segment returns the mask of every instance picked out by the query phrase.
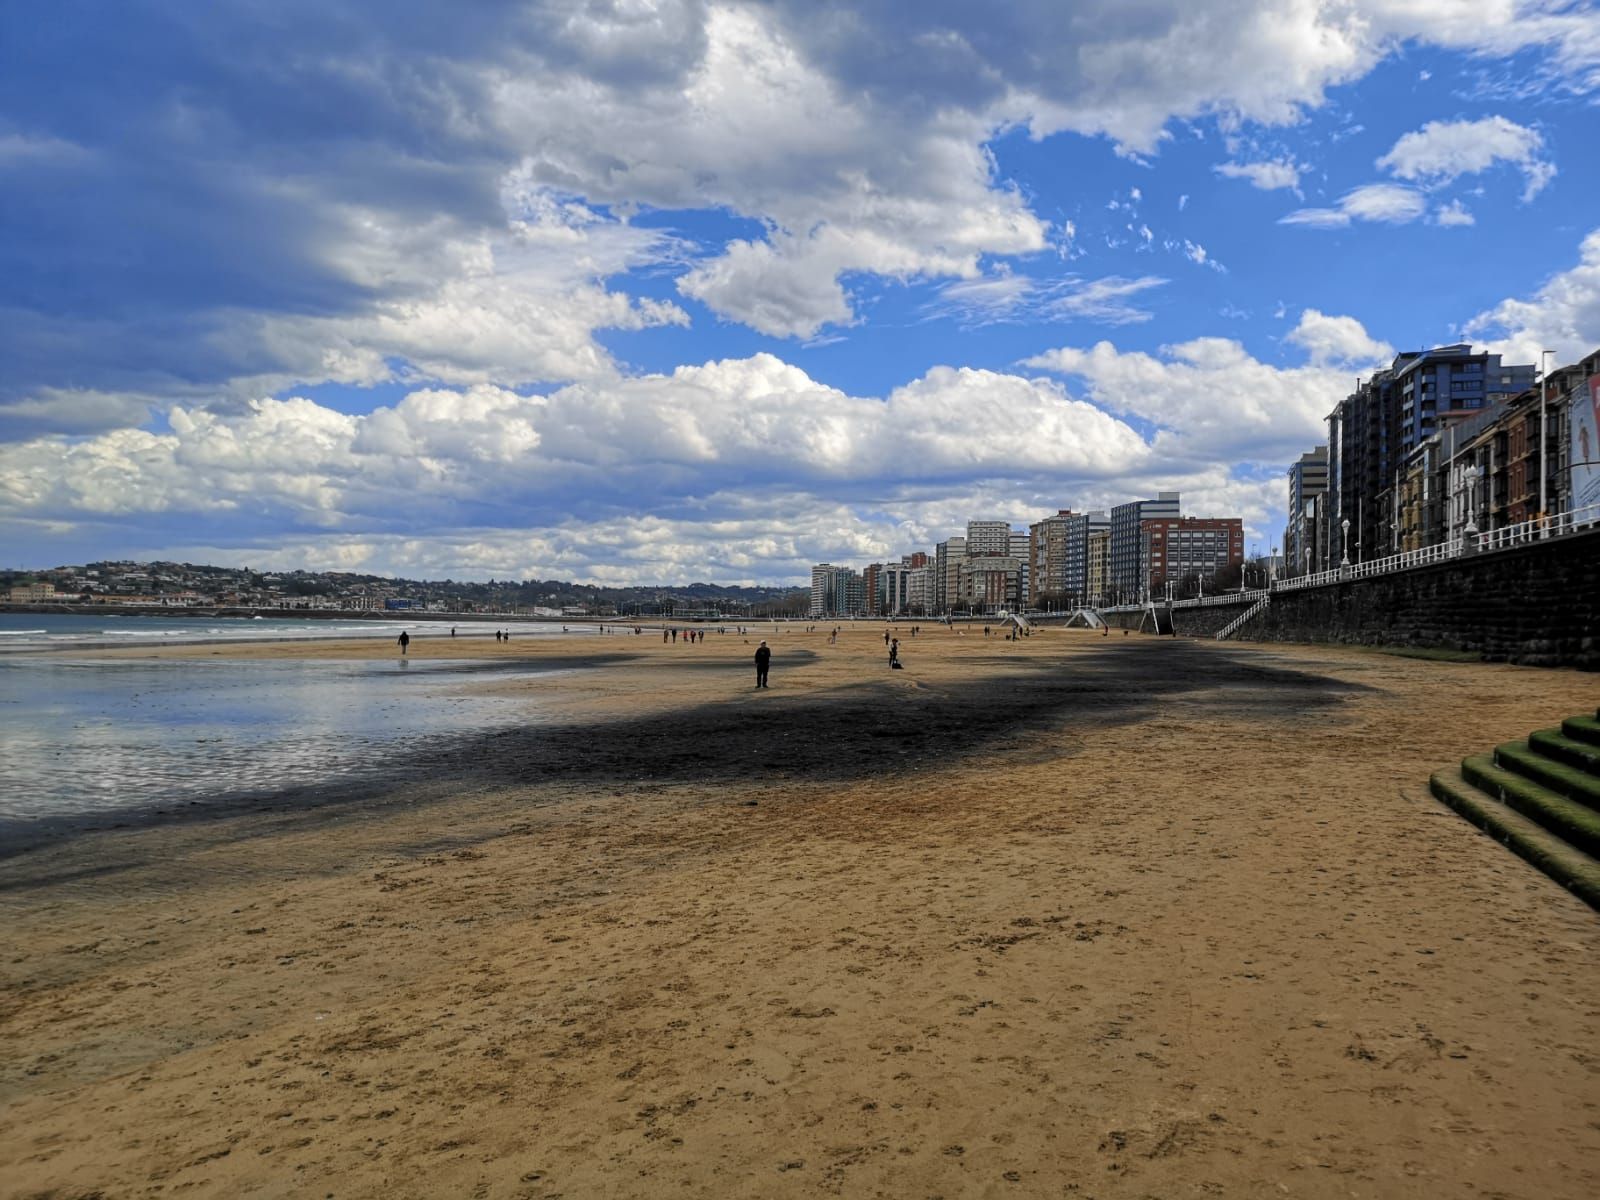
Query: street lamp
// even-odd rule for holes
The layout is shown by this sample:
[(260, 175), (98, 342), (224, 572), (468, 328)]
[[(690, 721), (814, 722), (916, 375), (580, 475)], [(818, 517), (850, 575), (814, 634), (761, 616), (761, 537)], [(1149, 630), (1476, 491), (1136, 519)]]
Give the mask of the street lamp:
[(1342, 555), (1341, 568), (1348, 568), (1350, 564), (1348, 554), (1348, 535), (1350, 522), (1347, 518), (1342, 520), (1340, 524), (1342, 535), (1342, 541), (1343, 551)]
[(1540, 425), (1540, 488), (1539, 511), (1541, 520), (1547, 515), (1547, 482), (1546, 449), (1547, 435), (1546, 400), (1548, 385), (1548, 372), (1544, 365), (1546, 357), (1555, 353), (1549, 350), (1542, 350), (1540, 360), (1540, 407), (1539, 411)]

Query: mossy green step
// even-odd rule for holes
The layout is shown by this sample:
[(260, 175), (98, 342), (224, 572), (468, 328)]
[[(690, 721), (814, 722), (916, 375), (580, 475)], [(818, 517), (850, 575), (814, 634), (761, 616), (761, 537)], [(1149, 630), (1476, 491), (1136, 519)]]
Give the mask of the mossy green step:
[(1525, 741), (1504, 744), (1495, 749), (1495, 761), (1497, 765), (1526, 777), (1552, 790), (1600, 811), (1600, 778), (1573, 766), (1540, 754)]
[(1592, 774), (1600, 774), (1600, 746), (1595, 746), (1570, 738), (1559, 729), (1545, 729), (1530, 734), (1528, 740), (1532, 749), (1545, 756), (1571, 765)]
[(1467, 757), (1461, 764), (1461, 773), (1472, 784), (1589, 854), (1600, 854), (1600, 813), (1524, 777), (1496, 766), (1489, 755)]
[(1562, 721), (1562, 732), (1574, 740), (1600, 747), (1600, 719), (1589, 717), (1577, 716)]
[(1600, 910), (1600, 860), (1575, 848), (1533, 821), (1496, 800), (1468, 782), (1458, 769), (1436, 772), (1430, 779), (1430, 789), (1437, 798), (1595, 908)]

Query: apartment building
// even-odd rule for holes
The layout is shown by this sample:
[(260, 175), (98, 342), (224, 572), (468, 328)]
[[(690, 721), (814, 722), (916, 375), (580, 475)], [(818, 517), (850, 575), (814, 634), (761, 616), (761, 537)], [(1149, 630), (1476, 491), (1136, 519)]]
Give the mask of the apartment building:
[(1154, 499), (1135, 501), (1113, 507), (1110, 515), (1108, 557), (1108, 591), (1114, 599), (1137, 600), (1143, 596), (1148, 585), (1146, 565), (1143, 555), (1142, 523), (1149, 520), (1177, 520), (1180, 516), (1180, 492), (1158, 492)]
[(1179, 518), (1146, 520), (1141, 525), (1142, 559), (1147, 565), (1150, 596), (1165, 595), (1170, 587), (1176, 591), (1193, 579), (1208, 580), (1233, 574), (1242, 568), (1244, 557), (1242, 520), (1238, 518)]
[(1086, 563), (1084, 603), (1096, 606), (1106, 603), (1109, 589), (1109, 545), (1110, 539), (1109, 518), (1103, 528), (1090, 528), (1086, 540)]
[[(1389, 366), (1363, 381), (1329, 415), (1329, 495), (1332, 508), (1326, 519), (1328, 558), (1343, 557), (1343, 522), (1348, 520), (1351, 562), (1381, 557), (1398, 544), (1403, 471), (1414, 449), (1450, 424), (1503, 401), (1533, 386), (1536, 368), (1531, 364), (1503, 365), (1500, 355), (1473, 351), (1469, 343), (1398, 354)], [(1330, 530), (1335, 524), (1342, 529), (1336, 544)]]
[(1040, 606), (1049, 603), (1059, 606), (1064, 600), (1067, 590), (1067, 547), (1069, 522), (1074, 513), (1069, 508), (1028, 526), (1028, 563), (1031, 588), (1028, 599), (1031, 606)]
[[(907, 612), (911, 615), (926, 615), (935, 612), (936, 585), (935, 580), (935, 569), (932, 564), (924, 563), (923, 565), (910, 568), (907, 580)], [(921, 555), (925, 560), (927, 555)]]
[(901, 615), (908, 610), (910, 602), (909, 586), (912, 569), (902, 563), (885, 564), (881, 569), (879, 580), (880, 589), (877, 610), (879, 614), (888, 617)]
[(966, 557), (966, 537), (953, 537), (936, 545), (935, 552), (936, 603), (937, 611), (948, 612), (952, 604), (959, 596), (959, 567)]
[(1020, 559), (1007, 555), (985, 555), (964, 559), (958, 570), (958, 600), (967, 610), (976, 613), (1015, 610), (1020, 607), (1020, 591), (1023, 565)]
[(866, 607), (862, 575), (849, 568), (824, 563), (813, 566), (809, 615), (813, 617), (849, 617), (863, 615)]
[(1006, 556), (1010, 554), (1012, 530), (1007, 521), (969, 521), (966, 527), (965, 552), (968, 557), (987, 556)]
[(1288, 573), (1309, 573), (1313, 570), (1324, 535), (1322, 527), (1326, 519), (1325, 513), (1329, 471), (1327, 445), (1322, 445), (1303, 455), (1288, 471), (1289, 489), (1284, 549), (1284, 558)]

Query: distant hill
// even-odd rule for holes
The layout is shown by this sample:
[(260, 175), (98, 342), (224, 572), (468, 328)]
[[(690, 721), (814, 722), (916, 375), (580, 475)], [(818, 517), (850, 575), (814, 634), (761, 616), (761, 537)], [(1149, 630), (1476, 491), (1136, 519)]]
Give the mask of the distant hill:
[(699, 582), (686, 585), (645, 585), (611, 587), (556, 580), (492, 580), (485, 582), (418, 580), (351, 572), (275, 572), (187, 563), (114, 561), (27, 571), (0, 571), (0, 589), (36, 581), (52, 583), (61, 595), (99, 594), (159, 596), (192, 593), (219, 598), (231, 595), (249, 603), (271, 603), (275, 598), (302, 602), (324, 597), (332, 604), (357, 598), (403, 598), (415, 601), (492, 609), (581, 607), (652, 611), (689, 608), (747, 608), (754, 613), (787, 611), (809, 600), (809, 590), (792, 587), (747, 587)]

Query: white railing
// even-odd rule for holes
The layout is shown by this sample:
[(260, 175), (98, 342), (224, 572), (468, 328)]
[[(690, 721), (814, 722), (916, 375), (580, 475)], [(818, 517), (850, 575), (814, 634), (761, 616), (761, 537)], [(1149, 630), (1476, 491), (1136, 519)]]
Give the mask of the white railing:
[[(1484, 533), (1466, 534), (1435, 546), (1425, 547), (1378, 559), (1349, 565), (1313, 574), (1274, 581), (1274, 591), (1286, 591), (1390, 573), (1461, 557), (1464, 553), (1497, 551), (1574, 533), (1600, 522), (1600, 503), (1567, 512), (1529, 521)], [(1467, 548), (1467, 537), (1475, 537), (1471, 551)]]
[(1259, 599), (1244, 612), (1226, 625), (1216, 635), (1216, 640), (1225, 640), (1269, 606), (1271, 598), (1271, 593), (1265, 593), (1260, 595)]
[(1573, 533), (1600, 522), (1600, 504), (1593, 504), (1567, 513), (1555, 514), (1544, 519), (1536, 519), (1479, 534), (1478, 547), (1480, 551), (1503, 549)]
[(1379, 559), (1367, 561), (1309, 575), (1276, 580), (1274, 590), (1283, 591), (1329, 584), (1353, 578), (1360, 578), (1408, 569), (1458, 557), (1462, 552), (1463, 538), (1455, 538), (1445, 543), (1409, 551)]
[[(1600, 525), (1600, 502), (1573, 510), (1470, 536), (1475, 539), (1470, 550), (1466, 549), (1467, 535), (1458, 536), (1444, 543), (1311, 574), (1274, 580), (1270, 589), (1252, 589), (1220, 593), (1202, 598), (1172, 601), (1173, 609), (1232, 605), (1258, 600), (1268, 594), (1329, 585), (1345, 581), (1381, 575), (1456, 559), (1466, 554), (1495, 552), (1569, 535)], [(1104, 607), (1103, 612), (1129, 613), (1143, 611), (1145, 604), (1124, 604)]]
[(1171, 603), (1171, 608), (1190, 608), (1238, 604), (1267, 594), (1267, 589), (1248, 589), (1242, 592), (1238, 591), (1218, 593), (1214, 595), (1185, 600), (1178, 600)]

